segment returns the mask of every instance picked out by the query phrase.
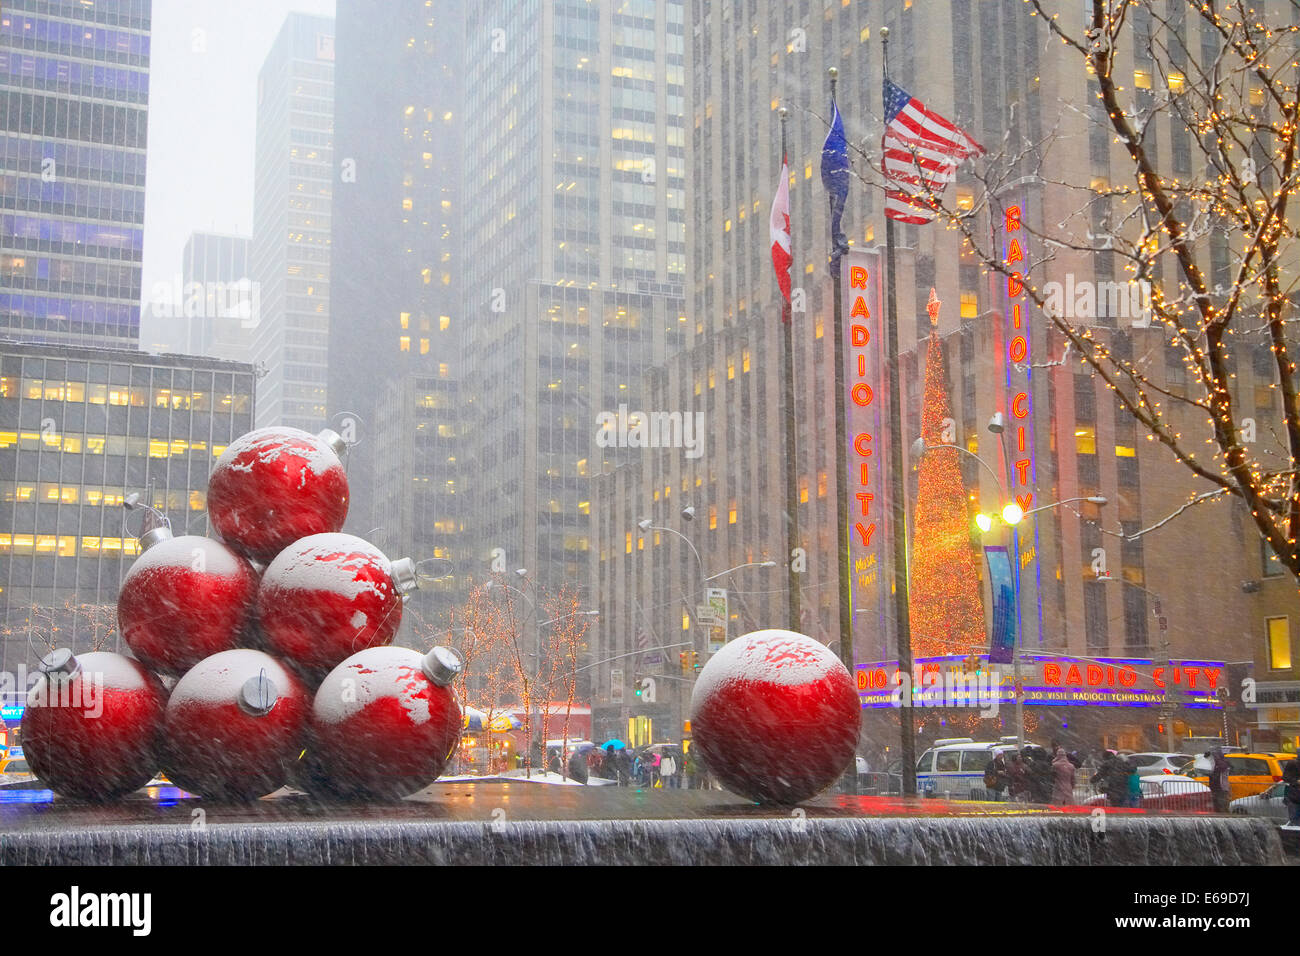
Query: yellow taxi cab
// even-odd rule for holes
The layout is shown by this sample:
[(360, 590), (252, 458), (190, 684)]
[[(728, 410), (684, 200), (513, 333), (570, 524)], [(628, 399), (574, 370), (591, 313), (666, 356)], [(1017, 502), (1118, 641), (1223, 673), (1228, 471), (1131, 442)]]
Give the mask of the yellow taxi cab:
[(26, 783), (35, 779), (35, 775), (31, 771), (25, 757), (21, 756), (0, 757), (0, 784), (11, 784)]
[[(1282, 780), (1282, 768), (1292, 756), (1265, 752), (1259, 753), (1236, 752), (1223, 754), (1229, 766), (1230, 799), (1236, 799), (1261, 793)], [(1208, 775), (1204, 766), (1205, 758), (1197, 758), (1194, 771), (1189, 768), (1188, 774), (1200, 782), (1208, 784)]]

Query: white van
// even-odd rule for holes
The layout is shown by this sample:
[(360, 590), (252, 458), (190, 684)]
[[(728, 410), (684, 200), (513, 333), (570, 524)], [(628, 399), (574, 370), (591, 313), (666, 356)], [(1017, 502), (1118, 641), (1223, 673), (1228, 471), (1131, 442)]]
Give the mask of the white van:
[(936, 740), (933, 746), (922, 754), (917, 763), (917, 780), (918, 792), (926, 796), (945, 799), (988, 799), (992, 796), (984, 788), (984, 772), (996, 753), (1006, 753), (1016, 750), (1016, 744), (1005, 740), (977, 742), (967, 737)]

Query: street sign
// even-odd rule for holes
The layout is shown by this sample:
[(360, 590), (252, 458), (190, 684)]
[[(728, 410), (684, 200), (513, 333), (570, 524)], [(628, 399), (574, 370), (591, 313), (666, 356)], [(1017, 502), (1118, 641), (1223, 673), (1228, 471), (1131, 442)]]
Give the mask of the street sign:
[(698, 605), (696, 608), (696, 619), (698, 624), (702, 627), (710, 628), (723, 626), (723, 620), (715, 616), (714, 608), (709, 605)]
[(620, 702), (623, 700), (623, 693), (624, 671), (620, 668), (611, 669), (610, 676), (611, 681), (610, 690), (610, 700)]
[(1171, 719), (1175, 714), (1177, 709), (1175, 705), (1171, 703), (1166, 703), (1161, 705), (1159, 712), (1160, 718), (1163, 720)]
[(707, 651), (711, 654), (716, 653), (724, 647), (728, 639), (729, 611), (728, 591), (724, 588), (705, 588), (705, 601), (708, 608), (710, 621)]

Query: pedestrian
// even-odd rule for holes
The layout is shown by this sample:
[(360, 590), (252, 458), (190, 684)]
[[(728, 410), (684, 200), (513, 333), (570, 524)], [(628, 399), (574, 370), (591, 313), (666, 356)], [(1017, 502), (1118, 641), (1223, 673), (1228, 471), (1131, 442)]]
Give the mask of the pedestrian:
[(684, 760), (685, 788), (690, 789), (698, 788), (700, 784), (699, 775), (699, 765), (693, 749), (686, 753)]
[(1128, 779), (1130, 771), (1126, 761), (1121, 761), (1115, 751), (1107, 749), (1104, 752), (1097, 770), (1090, 780), (1095, 789), (1105, 795), (1108, 805), (1116, 807), (1128, 806)]
[(1284, 803), (1288, 811), (1288, 826), (1300, 826), (1300, 760), (1292, 759), (1283, 766), (1282, 781), (1285, 785), (1284, 792)]
[(1050, 802), (1051, 798), (1054, 773), (1050, 757), (1041, 747), (1027, 748), (1027, 769), (1029, 801), (1033, 803), (1045, 804)]
[(675, 758), (671, 752), (666, 752), (663, 756), (660, 763), (660, 773), (664, 783), (664, 788), (677, 788), (679, 784), (677, 777), (677, 766)]
[(994, 801), (1002, 801), (1010, 779), (1005, 757), (1002, 752), (998, 752), (993, 758), (986, 769), (984, 779), (985, 786)]
[(651, 788), (662, 787), (661, 772), (662, 755), (658, 752), (652, 752), (650, 766), (650, 784)]
[(1211, 792), (1214, 810), (1221, 813), (1228, 812), (1230, 793), (1230, 765), (1224, 755), (1221, 747), (1214, 747), (1206, 756), (1211, 758), (1213, 762), (1209, 774), (1209, 784)]
[(1141, 806), (1141, 771), (1133, 760), (1121, 761), (1128, 769), (1128, 795), (1127, 806)]
[(1027, 773), (1023, 758), (1020, 753), (1012, 753), (1008, 769), (1008, 789), (1010, 800), (1017, 802), (1025, 802), (1028, 796), (1028, 786)]
[(1073, 801), (1076, 768), (1063, 749), (1058, 747), (1052, 763), (1053, 773), (1053, 781), (1052, 804), (1060, 806), (1071, 805)]

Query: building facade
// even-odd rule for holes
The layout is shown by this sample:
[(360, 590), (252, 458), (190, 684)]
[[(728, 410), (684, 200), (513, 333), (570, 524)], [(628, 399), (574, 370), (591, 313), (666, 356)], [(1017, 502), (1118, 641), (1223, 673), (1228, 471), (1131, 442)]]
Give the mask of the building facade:
[(94, 647), (120, 651), (114, 607), (122, 578), (138, 551), (139, 520), (122, 507), (132, 493), (167, 514), (175, 534), (207, 534), (206, 493), (209, 471), (228, 443), (253, 427), (253, 372), (249, 365), (196, 357), (152, 356), (137, 351), (48, 345), (0, 344), (0, 609), (0, 672), (33, 667), (52, 642), (82, 650)]
[(328, 406), (334, 428), (350, 427), (354, 443), (349, 453), (349, 473), (354, 476), (347, 530), (369, 538), (392, 556), (412, 555), (429, 575), (408, 603), (425, 629), (462, 601), (464, 592), (464, 415), (461, 289), (463, 192), (460, 187), (462, 158), (464, 4), (395, 4), (371, 0), (342, 0), (337, 6), (338, 41), (335, 81), (336, 152), (331, 277), (334, 318), (331, 323)]
[(642, 373), (677, 351), (684, 340), (685, 213), (685, 4), (676, 0), (630, 0), (605, 4), (524, 1), (472, 4), (466, 33), (465, 262), (463, 291), (472, 437), (469, 523), (474, 561), (482, 568), (524, 569), (540, 595), (566, 584), (580, 588), (584, 605), (591, 608), (595, 553), (591, 541), (592, 477), (633, 454), (608, 440), (631, 419), (648, 411)]
[(0, 337), (24, 341), (134, 348), (139, 336), (151, 23), (151, 0), (109, 0), (90, 5), (66, 0), (14, 0), (0, 9)]
[(258, 426), (285, 425), (315, 432), (325, 426), (330, 309), (329, 290), (333, 138), (334, 20), (295, 13), (288, 16), (259, 72), (254, 187), (254, 225), (250, 255), (251, 273), (260, 295), (260, 313), (253, 337), (253, 362), (266, 373), (258, 382)]
[[(779, 107), (786, 106), (792, 225), (799, 545), (806, 553), (802, 630), (839, 647), (836, 506), (835, 470), (832, 311), (826, 195), (818, 175), (829, 107), (828, 67), (839, 70), (839, 102), (850, 143), (880, 143), (881, 26), (889, 26), (892, 80), (988, 144), (1000, 143), (1008, 129), (1031, 144), (1044, 142), (1049, 130), (1062, 145), (1048, 156), (1028, 155), (977, 230), (1004, 244), (1009, 207), (1038, 233), (1078, 213), (1078, 195), (1028, 174), (1042, 160), (1055, 181), (1090, 183), (1121, 174), (1123, 152), (1093, 108), (1086, 74), (1034, 19), (965, 0), (933, 4), (804, 3), (772, 8), (738, 1), (688, 4), (689, 139), (687, 292), (690, 304), (687, 350), (646, 379), (655, 403), (704, 413), (707, 456), (693, 463), (680, 454), (646, 453), (628, 472), (605, 483), (594, 504), (603, 614), (598, 659), (642, 660), (641, 643), (670, 648), (639, 671), (616, 663), (597, 669), (593, 698), (595, 727), (631, 733), (629, 720), (650, 715), (655, 739), (678, 739), (693, 674), (678, 672), (679, 644), (707, 659), (707, 638), (691, 619), (709, 574), (769, 559), (785, 561), (784, 441), (780, 425), (781, 348), (779, 294), (772, 271), (767, 219), (781, 164)], [(1240, 504), (1224, 500), (1199, 506), (1148, 532), (1204, 487), (1134, 425), (1105, 385), (1064, 354), (1064, 341), (1037, 315), (1025, 340), (1032, 371), (1025, 382), (1030, 488), (1018, 488), (1020, 448), (1004, 447), (987, 426), (995, 413), (1012, 416), (1014, 362), (1006, 358), (1012, 304), (1004, 281), (984, 269), (958, 232), (937, 225), (896, 227), (900, 396), (909, 516), (915, 505), (914, 440), (919, 437), (928, 291), (937, 288), (955, 434), (972, 511), (999, 512), (1009, 488), (1034, 494), (1033, 508), (1096, 495), (1107, 500), (1048, 507), (1018, 527), (1020, 646), (1027, 652), (1094, 658), (1198, 659), (1251, 665), (1256, 680), (1270, 679), (1269, 726), (1245, 716), (1259, 739), (1295, 743), (1294, 671), (1289, 630), (1298, 611), (1293, 580), (1278, 575)], [(1163, 333), (1121, 308), (1093, 313), (1092, 335), (1175, 391), (1187, 387), (1186, 371)], [(747, 568), (729, 576), (731, 635), (787, 622), (785, 569)], [(856, 153), (845, 227), (852, 246), (879, 251), (885, 235), (882, 193), (871, 186), (870, 157)], [(1256, 410), (1256, 422), (1277, 422), (1281, 410), (1259, 342), (1238, 346), (1238, 401)], [(1057, 251), (1035, 280), (1127, 286), (1121, 262), (1109, 254), (1068, 254)], [(892, 617), (854, 616), (853, 659), (864, 666), (895, 657)], [(1112, 745), (1163, 746), (1155, 710), (1133, 710), (1110, 726)], [(1164, 116), (1152, 127), (1157, 149), (1186, 150), (1186, 131)], [(657, 669), (673, 679), (659, 685), (656, 707), (631, 696), (632, 681)], [(1180, 738), (1205, 727), (1207, 716), (1183, 707), (1173, 719)], [(1206, 272), (1222, 275), (1230, 258), (1226, 245), (1205, 243)], [(944, 713), (917, 713), (920, 734), (948, 736)], [(979, 191), (962, 171), (947, 198), (971, 204)], [(1001, 524), (984, 538), (972, 528), (972, 548), (1012, 542)], [(1104, 232), (1104, 213), (1088, 209), (1079, 231)], [(1070, 710), (1057, 708), (1038, 732), (1061, 732)], [(1121, 60), (1140, 82), (1144, 64)], [(1085, 104), (1078, 110), (1048, 110), (1056, 102)], [(884, 742), (889, 728), (869, 725)]]

